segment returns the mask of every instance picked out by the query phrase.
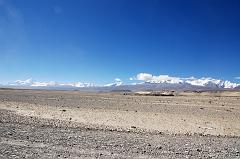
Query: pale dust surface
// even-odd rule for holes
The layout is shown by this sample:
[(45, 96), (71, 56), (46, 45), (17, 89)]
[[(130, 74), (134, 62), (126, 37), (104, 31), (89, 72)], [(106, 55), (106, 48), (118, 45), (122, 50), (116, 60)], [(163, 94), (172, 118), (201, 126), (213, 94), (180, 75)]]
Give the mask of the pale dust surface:
[(240, 136), (240, 102), (239, 97), (209, 96), (192, 96), (157, 97), (135, 96), (128, 96), (116, 94), (90, 94), (75, 92), (65, 92), (55, 91), (43, 93), (47, 91), (27, 91), (27, 93), (31, 93), (28, 98), (24, 99), (24, 95), (19, 92), (16, 92), (15, 96), (8, 100), (0, 101), (0, 109), (10, 110), (19, 115), (50, 119), (55, 119), (74, 122), (99, 127), (119, 128), (133, 131), (138, 130), (150, 132), (156, 131), (171, 134), (194, 134)]
[(6, 159), (25, 158), (40, 158), (44, 159), (61, 158), (121, 158), (125, 159), (140, 158), (161, 158), (165, 159), (180, 158), (206, 158), (223, 159), (227, 158), (231, 159), (240, 157), (240, 135), (239, 131), (240, 115), (240, 98), (237, 92), (222, 92), (214, 93), (206, 92), (202, 93), (184, 92), (173, 97), (162, 97), (123, 95), (116, 93), (82, 93), (78, 91), (56, 91), (34, 90), (0, 90), (0, 158)]

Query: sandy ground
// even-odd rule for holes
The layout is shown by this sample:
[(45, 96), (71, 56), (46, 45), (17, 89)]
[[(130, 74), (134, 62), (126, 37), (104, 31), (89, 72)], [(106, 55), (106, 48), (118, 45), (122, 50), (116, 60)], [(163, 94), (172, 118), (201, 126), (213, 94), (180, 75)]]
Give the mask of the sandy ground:
[[(24, 140), (13, 136), (23, 131), (28, 132), (30, 137), (33, 133), (31, 128), (37, 131), (46, 131), (51, 134), (60, 135), (65, 131), (63, 139), (70, 137), (66, 133), (70, 131), (77, 136), (86, 135), (85, 142), (89, 142), (91, 150), (85, 148), (80, 141), (76, 144), (82, 148), (75, 148), (66, 150), (67, 158), (77, 158), (96, 158), (100, 157), (105, 158), (170, 158), (198, 158), (205, 158), (209, 157), (214, 158), (239, 158), (240, 138), (240, 96), (238, 96), (238, 92), (210, 93), (197, 94), (193, 93), (183, 93), (178, 96), (168, 97), (134, 96), (130, 95), (110, 94), (93, 94), (81, 93), (77, 91), (48, 91), (26, 90), (0, 90), (1, 130), (1, 134), (8, 132), (12, 129), (17, 130), (11, 135), (1, 135), (0, 145), (4, 145), (9, 147), (9, 153), (12, 153), (11, 149), (14, 148), (18, 149), (30, 144), (31, 152), (37, 150), (37, 154), (41, 153), (40, 149), (44, 149), (51, 147), (48, 143)], [(130, 154), (126, 152), (117, 153), (112, 146), (107, 145), (108, 152), (103, 151), (102, 146), (108, 141), (119, 143), (122, 139), (125, 142), (121, 149), (131, 152)], [(65, 155), (56, 156), (56, 152), (61, 151), (65, 152), (63, 145), (59, 145), (49, 152), (49, 156), (45, 156), (45, 158), (60, 158)], [(92, 147), (90, 138), (107, 137), (107, 141), (103, 140), (98, 145), (100, 149)], [(157, 149), (156, 147), (164, 143), (168, 149)], [(1, 148), (0, 151), (4, 152), (2, 158), (8, 158), (9, 154)], [(114, 136), (119, 135), (119, 141), (115, 141)], [(138, 147), (141, 150), (135, 152), (134, 146)], [(136, 137), (136, 143), (129, 145)], [(145, 147), (148, 143), (155, 146)], [(14, 152), (15, 158), (20, 156)], [(187, 145), (181, 147), (182, 142)], [(79, 154), (86, 154), (86, 156), (79, 156)], [(96, 133), (103, 134), (97, 136)], [(152, 140), (148, 140), (149, 135)], [(185, 148), (184, 153), (181, 149)], [(222, 141), (226, 142), (221, 145)], [(153, 153), (149, 153), (150, 149)], [(143, 142), (141, 147), (140, 142)], [(174, 144), (179, 146), (174, 147)], [(34, 139), (38, 138), (37, 135)]]

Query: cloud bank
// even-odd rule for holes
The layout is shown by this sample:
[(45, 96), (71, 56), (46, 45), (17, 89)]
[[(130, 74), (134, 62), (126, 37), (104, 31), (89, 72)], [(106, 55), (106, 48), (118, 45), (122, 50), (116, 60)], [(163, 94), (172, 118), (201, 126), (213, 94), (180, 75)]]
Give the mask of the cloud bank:
[(162, 75), (156, 76), (146, 73), (139, 73), (136, 77), (135, 79), (142, 81), (144, 81), (152, 83), (166, 83), (164, 82), (171, 83), (181, 83), (184, 81), (181, 78), (177, 77), (171, 77), (167, 75)]

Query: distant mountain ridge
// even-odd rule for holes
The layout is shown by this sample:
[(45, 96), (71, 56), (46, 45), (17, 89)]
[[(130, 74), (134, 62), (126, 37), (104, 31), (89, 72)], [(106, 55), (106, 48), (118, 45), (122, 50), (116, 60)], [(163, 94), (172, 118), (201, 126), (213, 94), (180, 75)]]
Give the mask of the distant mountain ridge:
[(189, 79), (173, 80), (169, 79), (163, 80), (145, 80), (145, 82), (136, 83), (132, 84), (123, 84), (123, 82), (119, 80), (114, 83), (109, 84), (101, 86), (90, 83), (75, 82), (71, 83), (59, 83), (54, 81), (46, 82), (41, 82), (35, 81), (31, 79), (23, 80), (18, 80), (7, 85), (3, 85), (0, 87), (15, 88), (26, 88), (31, 89), (35, 88), (40, 89), (54, 89), (71, 90), (94, 91), (119, 91), (124, 90), (128, 91), (157, 90), (220, 90), (229, 89), (240, 90), (240, 85), (232, 82), (228, 81), (219, 80), (211, 78), (202, 78), (198, 79), (194, 78), (187, 78)]
[(240, 85), (234, 88), (236, 90), (240, 90)]
[(230, 82), (231, 81), (225, 80), (215, 79), (210, 77), (204, 78), (206, 77), (200, 78), (196, 78), (192, 77), (188, 78), (172, 77), (167, 75), (162, 75), (156, 76), (146, 73), (139, 73), (134, 79), (150, 83), (159, 83), (178, 84), (189, 84), (193, 86), (211, 87), (220, 88), (230, 88), (232, 89), (238, 86), (239, 86), (239, 84)]

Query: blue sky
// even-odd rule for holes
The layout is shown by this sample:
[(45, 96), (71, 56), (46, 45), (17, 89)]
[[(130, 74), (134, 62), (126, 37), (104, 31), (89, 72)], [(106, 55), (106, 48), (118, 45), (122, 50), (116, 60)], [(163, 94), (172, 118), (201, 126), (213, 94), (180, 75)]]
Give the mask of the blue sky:
[(29, 78), (45, 81), (53, 80), (62, 82), (77, 81), (100, 83), (109, 83), (118, 77), (125, 81), (141, 72), (150, 73), (156, 75), (165, 75), (185, 77), (211, 77), (240, 82), (235, 77), (240, 77), (240, 1), (236, 0), (168, 0), (73, 0), (43, 0), (39, 1), (29, 0), (0, 0), (0, 83)]

